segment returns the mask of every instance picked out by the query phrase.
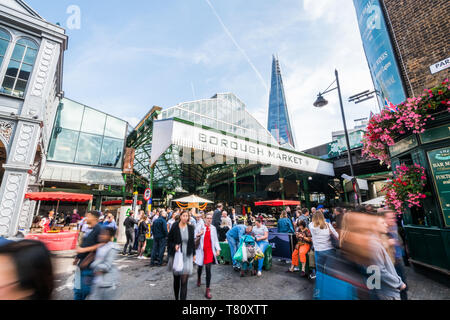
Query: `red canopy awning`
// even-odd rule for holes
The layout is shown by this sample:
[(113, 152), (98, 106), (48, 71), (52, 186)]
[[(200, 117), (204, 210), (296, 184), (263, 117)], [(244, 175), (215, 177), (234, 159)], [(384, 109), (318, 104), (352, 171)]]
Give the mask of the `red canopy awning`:
[[(122, 200), (111, 200), (113, 201), (108, 201), (102, 202), (102, 205), (106, 206), (113, 205), (120, 205), (122, 204)], [(132, 204), (133, 202), (133, 200), (125, 200), (125, 204)], [(142, 201), (138, 200), (137, 203), (138, 205), (142, 205)]]
[(281, 206), (291, 206), (300, 205), (300, 201), (281, 200), (271, 200), (267, 201), (255, 202), (255, 206), (270, 206), (274, 207)]
[(73, 202), (85, 202), (89, 201), (93, 199), (93, 195), (87, 194), (80, 194), (60, 192), (35, 192), (33, 193), (28, 193), (25, 195), (25, 199), (29, 199), (35, 201), (52, 201)]

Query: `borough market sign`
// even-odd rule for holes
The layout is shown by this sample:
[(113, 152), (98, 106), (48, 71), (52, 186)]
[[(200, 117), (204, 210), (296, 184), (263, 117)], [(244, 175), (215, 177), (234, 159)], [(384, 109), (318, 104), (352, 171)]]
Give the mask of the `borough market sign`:
[[(262, 141), (257, 141), (253, 140), (226, 134), (216, 130), (208, 129), (175, 119), (167, 120), (155, 121), (154, 126), (153, 141), (158, 141), (158, 145), (154, 144), (152, 146), (151, 164), (155, 163), (165, 150), (171, 145), (176, 145), (197, 150), (201, 150), (207, 153), (226, 156), (227, 160), (246, 160), (270, 165), (290, 168), (308, 172), (334, 176), (333, 163), (321, 160), (298, 152), (280, 148), (271, 145)], [(205, 158), (211, 159), (210, 155), (199, 160), (204, 162)]]

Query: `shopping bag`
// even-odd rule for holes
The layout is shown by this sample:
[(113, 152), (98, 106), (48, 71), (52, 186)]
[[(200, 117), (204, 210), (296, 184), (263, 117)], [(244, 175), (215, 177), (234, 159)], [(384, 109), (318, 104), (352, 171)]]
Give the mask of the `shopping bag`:
[(242, 245), (242, 262), (248, 262), (248, 256), (247, 247), (244, 242)]
[(173, 268), (173, 270), (176, 272), (182, 272), (183, 270), (184, 265), (183, 264), (183, 255), (180, 250), (175, 253)]
[(263, 252), (262, 252), (261, 248), (257, 247), (255, 249), (255, 259), (257, 260), (264, 259), (264, 257), (265, 257)]
[(243, 245), (240, 245), (233, 258), (235, 260), (239, 262), (242, 262), (243, 254)]

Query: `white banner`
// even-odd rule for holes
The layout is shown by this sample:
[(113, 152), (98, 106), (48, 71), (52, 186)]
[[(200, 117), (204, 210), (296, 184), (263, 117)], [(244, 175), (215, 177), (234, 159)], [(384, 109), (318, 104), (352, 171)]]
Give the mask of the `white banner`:
[[(163, 148), (167, 149), (171, 145), (175, 145), (216, 154), (225, 156), (229, 159), (234, 161), (234, 158), (256, 162), (269, 165), (290, 168), (302, 171), (321, 174), (330, 176), (334, 176), (334, 172), (333, 163), (313, 158), (299, 153), (283, 150), (273, 147), (269, 147), (252, 141), (248, 141), (228, 135), (204, 129), (199, 126), (195, 126), (174, 120), (154, 121), (153, 134), (153, 143), (152, 147), (151, 164), (155, 163), (162, 153)], [(210, 162), (218, 159), (204, 154), (201, 160)], [(169, 128), (173, 128), (171, 132), (167, 132)]]

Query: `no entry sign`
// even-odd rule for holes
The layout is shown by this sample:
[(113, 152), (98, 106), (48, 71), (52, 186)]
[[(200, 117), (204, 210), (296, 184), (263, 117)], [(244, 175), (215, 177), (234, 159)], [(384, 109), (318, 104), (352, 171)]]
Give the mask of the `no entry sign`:
[(151, 198), (152, 192), (150, 188), (148, 188), (147, 190), (146, 188), (144, 195), (144, 199), (147, 201)]

